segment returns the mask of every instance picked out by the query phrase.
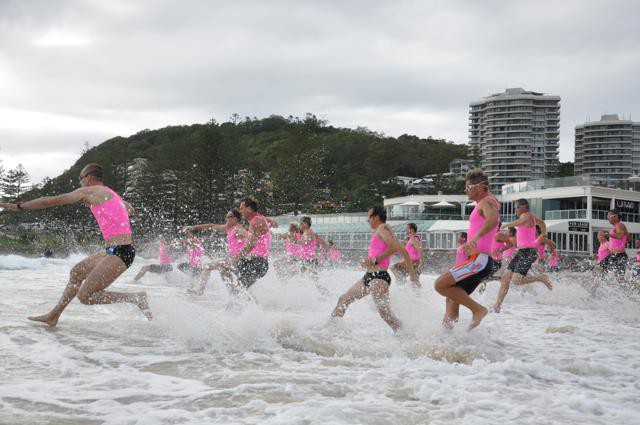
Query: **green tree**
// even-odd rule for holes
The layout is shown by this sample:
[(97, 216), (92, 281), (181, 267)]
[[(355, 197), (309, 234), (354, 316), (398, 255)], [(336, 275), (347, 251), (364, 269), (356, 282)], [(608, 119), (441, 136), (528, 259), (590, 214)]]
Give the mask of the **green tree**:
[(0, 181), (0, 186), (4, 195), (4, 199), (9, 202), (14, 202), (19, 201), (22, 195), (29, 190), (28, 184), (30, 181), (30, 176), (22, 164), (18, 164), (16, 168), (8, 171), (2, 177)]

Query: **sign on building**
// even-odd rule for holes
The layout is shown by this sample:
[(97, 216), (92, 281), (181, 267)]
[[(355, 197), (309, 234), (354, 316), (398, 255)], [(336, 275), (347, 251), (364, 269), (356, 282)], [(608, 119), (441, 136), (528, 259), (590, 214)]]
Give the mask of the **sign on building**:
[(589, 222), (587, 221), (569, 221), (568, 224), (568, 231), (579, 232), (584, 232), (588, 233), (589, 231)]

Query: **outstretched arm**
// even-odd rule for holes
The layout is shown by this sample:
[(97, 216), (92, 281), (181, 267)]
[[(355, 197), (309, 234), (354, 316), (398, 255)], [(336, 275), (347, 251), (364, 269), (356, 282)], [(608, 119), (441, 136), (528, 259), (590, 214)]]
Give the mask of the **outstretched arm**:
[(208, 223), (206, 224), (201, 224), (189, 226), (185, 226), (182, 230), (184, 232), (198, 232), (212, 230), (222, 232), (226, 231), (226, 225)]
[(87, 200), (89, 194), (86, 188), (79, 188), (74, 191), (60, 195), (43, 197), (20, 203), (0, 203), (0, 208), (4, 208), (9, 211), (16, 212), (29, 209), (41, 209), (50, 208), (56, 206), (77, 203)]

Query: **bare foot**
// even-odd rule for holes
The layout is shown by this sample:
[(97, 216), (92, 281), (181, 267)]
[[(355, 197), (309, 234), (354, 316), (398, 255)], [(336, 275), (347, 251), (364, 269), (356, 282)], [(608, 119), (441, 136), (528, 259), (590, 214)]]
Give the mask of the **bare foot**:
[(481, 322), (484, 317), (488, 314), (488, 310), (484, 307), (480, 307), (482, 308), (478, 312), (474, 312), (471, 323), (470, 324), (468, 328), (468, 331), (470, 331), (477, 327)]
[(541, 282), (550, 290), (554, 289), (553, 288), (553, 286), (548, 276), (546, 275), (541, 275), (540, 278)]
[(30, 316), (29, 315), (28, 320), (40, 322), (44, 323), (50, 326), (51, 327), (55, 327), (57, 324), (59, 317), (55, 317), (49, 313), (48, 314), (37, 316)]
[(136, 304), (148, 320), (152, 320), (153, 316), (148, 304), (147, 296), (146, 292), (139, 292), (138, 295)]
[(492, 311), (495, 313), (500, 313), (501, 309), (501, 305), (497, 304), (492, 307)]
[(454, 329), (454, 328), (458, 321), (458, 318), (445, 317), (447, 318), (443, 319), (442, 325), (445, 329), (450, 330)]

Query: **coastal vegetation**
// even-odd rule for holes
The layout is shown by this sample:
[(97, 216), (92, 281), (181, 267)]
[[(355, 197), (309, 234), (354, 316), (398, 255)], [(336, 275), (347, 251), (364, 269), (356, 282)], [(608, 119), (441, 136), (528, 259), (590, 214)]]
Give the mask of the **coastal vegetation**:
[[(155, 130), (146, 129), (128, 137), (116, 137), (93, 147), (87, 146), (75, 164), (59, 176), (44, 181), (25, 193), (20, 191), (9, 198), (13, 201), (66, 192), (78, 187), (78, 175), (83, 165), (90, 162), (101, 163), (106, 169), (105, 183), (124, 195), (137, 211), (133, 221), (138, 234), (157, 233), (195, 222), (222, 221), (225, 213), (244, 194), (255, 194), (259, 199), (265, 213), (276, 214), (298, 211), (322, 213), (360, 211), (386, 197), (407, 194), (407, 188), (391, 178), (400, 175), (417, 177), (448, 172), (449, 161), (467, 156), (467, 146), (450, 141), (406, 135), (395, 138), (364, 128), (351, 129), (334, 127), (311, 113), (302, 118), (274, 116), (262, 119), (234, 116), (227, 122), (219, 123), (214, 120), (201, 124), (167, 127)], [(92, 218), (79, 204), (35, 212), (26, 212), (11, 219), (21, 222), (39, 222), (53, 228), (77, 231), (92, 234), (97, 230)], [(447, 190), (444, 179), (436, 179), (432, 191)]]

